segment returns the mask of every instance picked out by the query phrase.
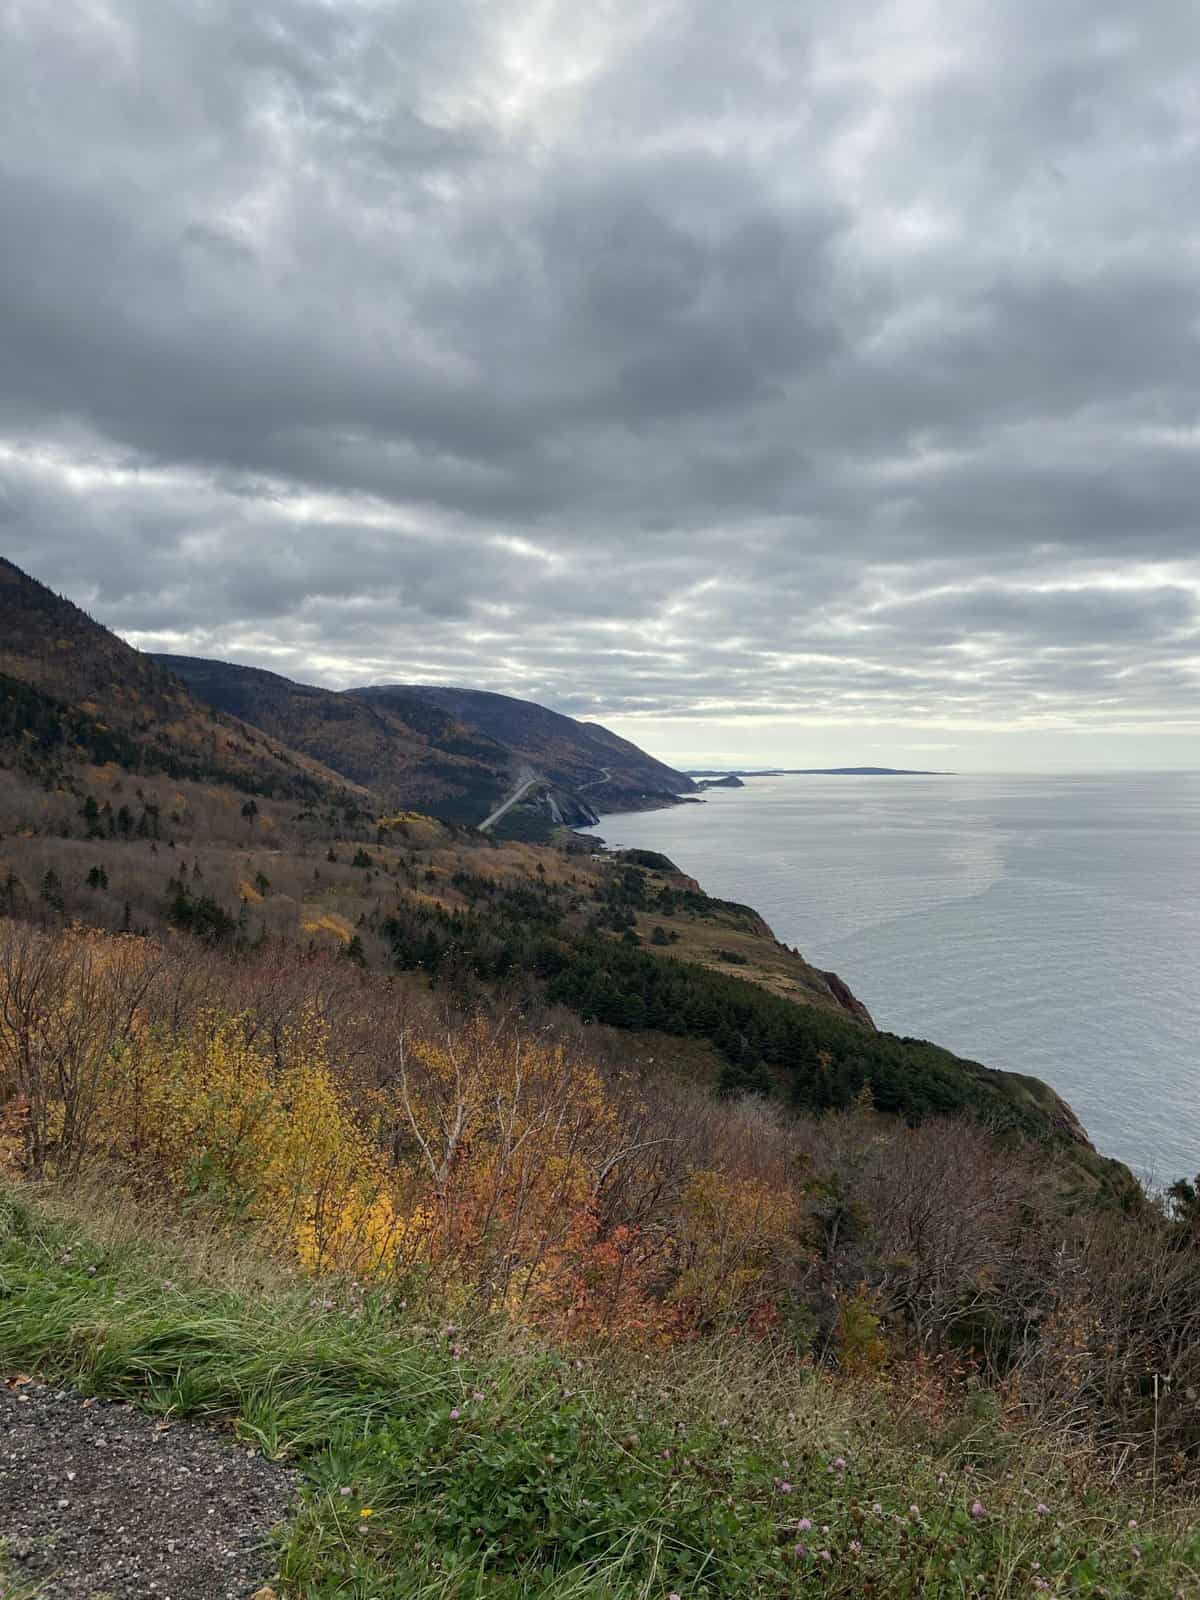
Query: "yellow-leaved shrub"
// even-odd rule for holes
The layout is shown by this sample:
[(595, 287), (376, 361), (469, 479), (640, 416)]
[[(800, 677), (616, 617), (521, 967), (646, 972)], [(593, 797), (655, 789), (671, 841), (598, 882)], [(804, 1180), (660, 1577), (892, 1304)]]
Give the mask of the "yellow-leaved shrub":
[[(250, 1230), (310, 1268), (406, 1282), (449, 1306), (470, 1301), (573, 1337), (663, 1338), (760, 1312), (770, 1301), (772, 1275), (799, 1232), (795, 1195), (767, 1177), (688, 1165), (681, 1140), (650, 1129), (636, 1092), (551, 1036), (476, 1014), (439, 1025), (390, 1010), (389, 991), (318, 955), (280, 967), (197, 957), (194, 946), (73, 931), (52, 936), (0, 927), (0, 1158), (12, 1169), (61, 1180), (95, 1169), (140, 1198), (161, 1197)], [(369, 1017), (364, 1025), (337, 1008), (347, 985), (357, 985)]]
[(268, 1041), (254, 1029), (252, 1016), (207, 1012), (197, 1017), (183, 1034), (150, 1027), (130, 1035), (112, 1055), (95, 1132), (96, 1152), (148, 1183), (160, 1183), (240, 1219), (254, 1222), (276, 1243), (290, 1245), (313, 1267), (374, 1271), (386, 1262), (395, 1220), (385, 1162), (338, 1093), (329, 1061), (325, 1026), (309, 1011)]
[(671, 1294), (672, 1301), (689, 1309), (700, 1324), (743, 1315), (762, 1306), (776, 1261), (795, 1241), (801, 1216), (795, 1196), (761, 1180), (713, 1170), (693, 1172), (684, 1189), (677, 1222), (679, 1269)]

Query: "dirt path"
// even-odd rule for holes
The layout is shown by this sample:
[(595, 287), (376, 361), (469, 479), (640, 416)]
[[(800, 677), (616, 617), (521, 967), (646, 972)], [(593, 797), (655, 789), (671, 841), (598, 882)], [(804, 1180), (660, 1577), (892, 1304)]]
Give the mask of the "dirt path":
[(0, 1594), (35, 1592), (65, 1600), (248, 1600), (276, 1570), (269, 1530), (284, 1516), (294, 1489), (296, 1475), (202, 1427), (185, 1423), (166, 1425), (122, 1405), (85, 1401), (75, 1394), (19, 1380), (0, 1389)]

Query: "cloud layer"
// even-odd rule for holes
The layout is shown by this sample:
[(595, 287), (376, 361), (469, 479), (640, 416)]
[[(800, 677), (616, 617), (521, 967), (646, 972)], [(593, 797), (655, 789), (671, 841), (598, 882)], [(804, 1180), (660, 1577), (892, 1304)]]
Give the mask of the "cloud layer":
[(551, 0), (0, 0), (0, 548), (143, 646), (225, 655), (333, 684), (417, 678), (485, 684), (607, 719), (636, 737), (700, 755), (707, 748), (804, 756), (808, 728), (858, 729), (992, 741), (1063, 728), (1157, 738), (1163, 759), (1185, 754), (1200, 732), (1200, 132), (1200, 13), (1173, 0), (849, 0), (799, 8), (789, 0), (649, 0), (638, 6)]

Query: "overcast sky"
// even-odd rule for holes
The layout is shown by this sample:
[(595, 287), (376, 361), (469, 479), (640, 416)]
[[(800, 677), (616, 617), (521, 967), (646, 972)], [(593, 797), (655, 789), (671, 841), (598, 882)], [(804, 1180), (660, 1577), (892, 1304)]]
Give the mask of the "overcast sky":
[(0, 550), (142, 647), (221, 656), (331, 685), (428, 680), (491, 687), (599, 719), (671, 760), (861, 762), (1003, 768), (1200, 766), (1200, 7), (1178, 0), (335, 0), (0, 0)]

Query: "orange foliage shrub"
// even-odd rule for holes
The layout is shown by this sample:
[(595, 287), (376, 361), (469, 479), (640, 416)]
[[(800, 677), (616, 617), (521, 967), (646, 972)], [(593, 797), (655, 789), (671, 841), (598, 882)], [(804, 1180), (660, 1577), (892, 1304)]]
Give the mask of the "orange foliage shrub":
[(595, 1202), (620, 1146), (619, 1118), (613, 1100), (596, 1069), (554, 1044), (502, 1030), (477, 1018), (435, 1040), (412, 1035), (401, 1041), (394, 1094), (381, 1097), (380, 1110), (396, 1147), (408, 1146), (411, 1193), (398, 1252), (446, 1280), (470, 1283), (484, 1302), (573, 1332), (655, 1328), (660, 1320), (646, 1302), (644, 1260), (635, 1229), (616, 1227), (605, 1236)]
[(320, 959), (280, 968), (217, 964), (188, 948), (76, 931), (54, 936), (12, 926), (0, 940), (0, 1152), (9, 1164), (46, 1176), (72, 1176), (86, 1166), (102, 1167), (137, 1194), (164, 1193), (256, 1231), (309, 1266), (420, 1283), (443, 1303), (493, 1307), (572, 1337), (658, 1338), (762, 1311), (772, 1273), (798, 1229), (795, 1199), (768, 1176), (687, 1164), (687, 1140), (662, 1134), (631, 1084), (604, 1077), (594, 1063), (548, 1036), (475, 1017), (442, 1024), (377, 1007), (386, 989), (357, 980), (360, 1003), (377, 1008), (364, 1021), (322, 987)]
[(688, 1308), (694, 1321), (701, 1325), (743, 1316), (760, 1308), (768, 1294), (774, 1265), (791, 1247), (799, 1231), (800, 1211), (796, 1195), (757, 1179), (712, 1170), (693, 1172), (685, 1188), (680, 1209), (677, 1244), (681, 1266), (670, 1299)]
[[(264, 971), (252, 1003), (238, 1004), (249, 984), (232, 971), (211, 982), (193, 955), (136, 938), (10, 930), (0, 948), (0, 1128), (10, 1164), (47, 1176), (70, 1176), (87, 1165), (104, 1167), (137, 1193), (167, 1192), (255, 1230), (311, 1267), (421, 1281), (443, 1301), (472, 1300), (575, 1335), (659, 1335), (685, 1318), (658, 1290), (674, 1248), (669, 1231), (613, 1218), (601, 1202), (614, 1173), (645, 1144), (629, 1141), (618, 1103), (596, 1067), (560, 1044), (475, 1018), (437, 1029), (405, 1020), (364, 1035), (345, 1016), (335, 1029), (316, 995), (304, 996), (304, 968), (292, 965), (290, 987)], [(732, 1262), (734, 1245), (710, 1252), (709, 1272)], [(377, 1055), (374, 1079), (360, 1067), (367, 1051)], [(692, 1219), (686, 1248), (697, 1255)]]

